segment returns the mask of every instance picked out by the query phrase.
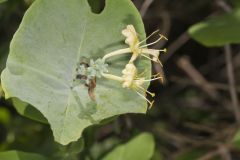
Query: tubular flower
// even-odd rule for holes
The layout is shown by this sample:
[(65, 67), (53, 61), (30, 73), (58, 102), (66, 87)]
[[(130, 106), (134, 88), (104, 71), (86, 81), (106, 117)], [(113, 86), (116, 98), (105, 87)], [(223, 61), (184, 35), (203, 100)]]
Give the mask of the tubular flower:
[(122, 86), (124, 88), (131, 88), (131, 87), (134, 82), (134, 78), (136, 77), (137, 73), (137, 69), (133, 63), (128, 63), (124, 69), (122, 71), (123, 76), (122, 74), (122, 76), (124, 80)]
[[(129, 62), (134, 62), (139, 56), (143, 56), (144, 57), (160, 64), (161, 64), (159, 57), (160, 52), (167, 52), (166, 48), (165, 48), (161, 50), (151, 49), (146, 48), (157, 43), (161, 40), (163, 39), (167, 40), (167, 38), (160, 34), (159, 33), (159, 38), (155, 41), (149, 44), (144, 45), (140, 45), (143, 44), (148, 39), (152, 36), (158, 31), (153, 32), (151, 35), (144, 40), (140, 42), (136, 31), (133, 25), (128, 25), (122, 32), (123, 36), (127, 37), (126, 38), (125, 42), (128, 46), (129, 44), (129, 48), (122, 49), (106, 54), (103, 58), (103, 60), (105, 60), (113, 56), (130, 53), (132, 53), (132, 56)], [(153, 58), (150, 58), (151, 57)]]
[(142, 77), (139, 75), (138, 74), (137, 69), (133, 63), (128, 63), (125, 68), (124, 68), (122, 72), (124, 74), (120, 77), (115, 75), (103, 73), (102, 76), (108, 79), (114, 80), (119, 82), (122, 83), (122, 87), (125, 88), (130, 89), (134, 91), (141, 97), (147, 101), (149, 103), (150, 107), (152, 106), (154, 101), (151, 101), (146, 98), (145, 93), (147, 93), (153, 97), (155, 96), (155, 94), (150, 92), (146, 89), (143, 87), (144, 83), (150, 82), (158, 79), (162, 79), (162, 77), (160, 76), (156, 76), (155, 78), (149, 79), (149, 80), (144, 77)]
[(129, 61), (126, 65), (124, 69), (122, 71), (122, 76), (118, 76), (110, 74), (102, 73), (102, 76), (108, 79), (110, 79), (121, 82), (122, 83), (122, 87), (125, 88), (133, 90), (141, 97), (147, 101), (150, 105), (150, 107), (152, 106), (153, 102), (152, 100), (152, 102), (146, 98), (145, 93), (147, 93), (153, 97), (155, 96), (155, 94), (148, 91), (143, 87), (144, 83), (153, 81), (158, 79), (162, 79), (162, 77), (158, 75), (157, 76), (153, 78), (148, 80), (144, 77), (141, 77), (138, 73), (137, 67), (136, 67), (134, 63), (137, 58), (141, 56), (142, 56), (150, 60), (158, 63), (161, 64), (159, 57), (160, 52), (166, 52), (166, 49), (161, 50), (151, 49), (146, 48), (158, 42), (162, 39), (166, 39), (167, 41), (167, 38), (162, 35), (159, 35), (159, 38), (155, 41), (149, 44), (144, 45), (140, 45), (143, 43), (149, 38), (157, 32), (157, 31), (153, 33), (148, 37), (144, 40), (140, 42), (136, 31), (133, 25), (128, 25), (122, 32), (122, 34), (126, 37), (125, 42), (129, 47), (130, 48), (120, 49), (107, 54), (103, 57), (103, 61), (113, 56), (121, 55), (123, 54), (132, 53), (132, 55)]
[[(129, 47), (127, 48), (121, 49), (111, 52), (107, 54), (101, 59), (94, 62), (93, 60), (91, 61), (90, 66), (89, 68), (85, 69), (83, 73), (81, 69), (81, 74), (85, 73), (87, 78), (88, 77), (104, 77), (104, 78), (120, 82), (121, 83), (123, 88), (129, 89), (134, 91), (141, 97), (147, 101), (150, 105), (150, 108), (154, 102), (147, 99), (145, 94), (147, 93), (153, 97), (155, 96), (155, 94), (148, 91), (144, 87), (144, 83), (150, 82), (158, 79), (162, 79), (164, 77), (162, 77), (158, 74), (151, 79), (147, 79), (142, 75), (144, 74), (138, 74), (138, 70), (134, 63), (140, 56), (142, 56), (154, 62), (161, 64), (159, 57), (160, 52), (166, 52), (166, 49), (160, 50), (152, 49), (148, 49), (147, 47), (155, 44), (161, 40), (162, 39), (166, 39), (167, 41), (167, 38), (162, 35), (159, 35), (159, 38), (155, 41), (149, 44), (143, 45), (142, 44), (146, 42), (146, 40), (156, 33), (157, 31), (153, 33), (148, 37), (144, 40), (140, 42), (136, 31), (133, 25), (129, 25), (122, 31), (122, 35), (126, 37), (125, 42)], [(126, 54), (130, 54), (128, 53), (132, 54), (132, 55), (129, 61), (125, 66), (125, 67), (122, 71), (122, 75), (120, 76), (115, 75), (108, 73), (107, 67), (106, 60), (114, 56), (116, 56)]]

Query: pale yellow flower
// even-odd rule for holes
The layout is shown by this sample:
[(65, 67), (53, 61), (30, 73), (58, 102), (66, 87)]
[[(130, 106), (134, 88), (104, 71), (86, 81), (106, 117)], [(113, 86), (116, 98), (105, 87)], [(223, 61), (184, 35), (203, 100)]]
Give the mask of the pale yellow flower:
[(115, 51), (107, 54), (103, 57), (103, 60), (105, 60), (113, 56), (129, 53), (132, 53), (132, 56), (129, 62), (129, 63), (133, 63), (139, 56), (142, 56), (160, 64), (161, 64), (159, 57), (160, 52), (165, 52), (167, 51), (166, 48), (162, 49), (163, 50), (151, 49), (146, 48), (159, 42), (160, 40), (165, 39), (167, 40), (167, 38), (162, 35), (159, 35), (159, 38), (155, 41), (149, 44), (144, 45), (140, 45), (142, 44), (149, 38), (153, 35), (156, 34), (157, 31), (153, 33), (148, 37), (144, 40), (140, 42), (136, 31), (133, 25), (128, 25), (122, 32), (122, 34), (126, 37), (125, 42), (125, 43), (129, 45), (129, 48), (121, 49)]
[(162, 77), (158, 75), (152, 79), (147, 80), (146, 78), (139, 75), (138, 76), (138, 72), (137, 68), (134, 63), (137, 58), (141, 56), (142, 56), (150, 60), (158, 63), (161, 64), (159, 57), (160, 52), (166, 52), (166, 49), (160, 50), (153, 49), (149, 49), (146, 47), (153, 45), (158, 42), (162, 39), (167, 39), (163, 36), (159, 34), (160, 37), (155, 41), (149, 44), (144, 45), (140, 45), (142, 44), (149, 38), (157, 32), (152, 33), (149, 37), (148, 37), (144, 40), (140, 42), (136, 31), (133, 25), (128, 25), (122, 32), (122, 34), (126, 37), (125, 42), (129, 47), (130, 48), (120, 49), (107, 54), (103, 57), (103, 61), (105, 61), (109, 58), (115, 56), (130, 53), (132, 54), (131, 58), (122, 71), (122, 76), (118, 76), (110, 74), (102, 73), (102, 76), (108, 79), (118, 81), (122, 83), (122, 87), (125, 88), (133, 90), (140, 96), (146, 100), (150, 105), (150, 107), (152, 106), (153, 102), (149, 101), (145, 96), (146, 92), (152, 96), (154, 98), (155, 94), (148, 91), (143, 87), (144, 83), (147, 82), (153, 81), (158, 79), (162, 79)]
[(152, 102), (146, 98), (145, 94), (146, 92), (153, 97), (155, 96), (155, 94), (150, 92), (146, 89), (143, 87), (144, 83), (152, 81), (159, 79), (163, 79), (162, 78), (161, 76), (157, 76), (154, 78), (148, 80), (144, 77), (140, 77), (142, 76), (138, 75), (137, 69), (133, 63), (128, 63), (124, 69), (123, 69), (122, 73), (123, 75), (121, 77), (116, 75), (108, 74), (103, 73), (102, 76), (108, 79), (109, 79), (121, 82), (123, 88), (130, 89), (136, 92), (137, 94), (148, 102), (150, 107), (153, 105), (153, 100)]

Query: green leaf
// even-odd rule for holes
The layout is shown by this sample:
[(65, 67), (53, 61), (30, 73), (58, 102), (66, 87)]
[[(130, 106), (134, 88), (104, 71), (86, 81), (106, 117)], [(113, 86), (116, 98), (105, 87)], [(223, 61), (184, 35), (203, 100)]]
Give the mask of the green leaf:
[(190, 27), (189, 32), (190, 36), (197, 41), (202, 44), (206, 46), (212, 47), (215, 46), (221, 46), (227, 44), (239, 44), (240, 42), (240, 34), (239, 30), (240, 26), (240, 9), (236, 9), (238, 10), (232, 11), (232, 12), (212, 19), (207, 21), (201, 22)]
[[(192, 160), (199, 159), (204, 156), (208, 153), (210, 149), (208, 148), (196, 147), (198, 148), (186, 149), (188, 150), (183, 150), (176, 155), (175, 157), (177, 157), (174, 159), (179, 160)], [(219, 160), (221, 159), (217, 156), (213, 156), (215, 157), (211, 158), (211, 160)]]
[(5, 68), (6, 64), (7, 57), (8, 53), (8, 48), (7, 50), (8, 46), (8, 43), (3, 43), (5, 44), (1, 44), (0, 47), (0, 71), (3, 72), (1, 71)]
[(0, 97), (1, 99), (4, 95), (3, 90), (0, 82)]
[(67, 160), (76, 160), (74, 159), (78, 160), (80, 158), (76, 158), (78, 157), (80, 152), (83, 150), (84, 146), (84, 141), (82, 137), (81, 139), (80, 139), (76, 142), (74, 142), (66, 146), (61, 145), (60, 147), (59, 145), (59, 151), (55, 153), (54, 158), (54, 159)]
[(240, 149), (240, 130), (238, 130), (233, 138), (232, 142), (233, 144), (236, 148)]
[[(126, 48), (121, 31), (129, 24), (133, 24), (139, 34), (141, 40), (145, 39), (145, 33), (143, 24), (140, 15), (130, 0), (107, 0), (105, 8), (100, 14), (91, 13), (91, 9), (86, 0), (54, 0), (48, 1), (36, 0), (31, 6), (25, 15), (22, 22), (11, 43), (9, 56), (7, 62), (7, 66), (1, 75), (3, 89), (7, 98), (12, 97), (16, 97), (25, 102), (29, 103), (41, 112), (47, 119), (52, 128), (55, 140), (63, 144), (67, 144), (78, 139), (86, 127), (98, 123), (102, 120), (117, 115), (127, 113), (145, 113), (147, 109), (147, 103), (132, 90), (123, 89), (120, 83), (102, 78), (97, 80), (97, 85), (94, 92), (97, 101), (93, 101), (88, 94), (88, 88), (83, 84), (73, 87), (77, 64), (85, 59), (95, 59), (100, 58), (107, 53), (122, 48)], [(110, 73), (121, 75), (121, 71), (129, 59), (129, 56), (120, 58), (118, 57), (112, 60), (109, 64)], [(146, 70), (149, 78), (151, 73), (151, 65), (149, 61), (144, 59), (139, 59), (138, 68), (142, 71)]]
[(190, 160), (197, 159), (204, 155), (205, 153), (206, 155), (206, 150), (205, 150), (201, 148), (197, 148), (195, 149), (196, 148), (189, 150), (185, 150), (180, 153), (179, 154), (176, 158), (176, 160)]
[(27, 103), (23, 102), (20, 100), (16, 98), (12, 98), (12, 101), (14, 106), (19, 114), (23, 115), (23, 116), (42, 123), (48, 124), (48, 122), (45, 117), (40, 113), (42, 112), (40, 112), (32, 106)]
[(10, 123), (11, 119), (11, 115), (9, 111), (8, 109), (7, 111), (7, 109), (0, 106), (0, 124), (2, 124), (6, 126), (8, 126)]
[[(111, 150), (118, 145), (119, 145), (120, 141), (118, 138), (114, 137), (109, 137), (105, 140), (100, 142), (94, 143), (91, 147), (86, 146), (86, 150), (89, 150), (89, 152), (92, 158), (95, 159), (101, 159), (101, 157), (102, 157)], [(90, 148), (90, 151), (89, 149)]]
[(152, 135), (148, 133), (143, 133), (133, 139), (127, 143), (119, 146), (117, 147), (112, 151), (105, 157), (104, 156), (103, 160), (150, 160), (152, 157), (154, 153), (155, 143), (154, 144), (154, 139)]
[(0, 0), (0, 4), (7, 1), (8, 0)]
[(8, 152), (4, 152), (0, 153), (0, 159), (3, 160), (47, 160), (47, 158), (37, 154), (28, 153), (17, 151), (6, 151)]
[(240, 5), (240, 1), (238, 0), (232, 0), (229, 2), (232, 2), (234, 6), (234, 7), (238, 7), (239, 9)]

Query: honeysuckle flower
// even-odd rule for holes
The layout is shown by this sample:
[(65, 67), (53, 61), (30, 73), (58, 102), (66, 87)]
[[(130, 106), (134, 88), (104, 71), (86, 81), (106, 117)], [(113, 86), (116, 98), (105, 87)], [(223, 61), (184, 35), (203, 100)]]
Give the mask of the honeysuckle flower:
[(152, 105), (153, 105), (154, 101), (151, 101), (146, 98), (145, 94), (146, 92), (153, 97), (155, 96), (155, 94), (150, 92), (146, 89), (143, 87), (144, 83), (163, 78), (160, 76), (156, 76), (155, 78), (147, 80), (145, 77), (141, 77), (137, 70), (136, 66), (132, 63), (128, 63), (122, 71), (122, 77), (110, 74), (103, 73), (102, 76), (108, 79), (114, 80), (119, 82), (122, 83), (122, 87), (125, 88), (130, 89), (134, 91), (141, 97), (146, 100), (149, 104), (150, 109)]
[[(153, 33), (144, 40), (140, 42), (136, 31), (133, 25), (128, 25), (122, 32), (123, 36), (126, 36), (125, 43), (130, 46), (127, 48), (117, 50), (107, 54), (101, 59), (94, 60), (90, 60), (90, 64), (87, 68), (86, 65), (80, 65), (78, 68), (78, 74), (86, 76), (86, 83), (89, 83), (92, 79), (97, 77), (99, 78), (104, 77), (104, 78), (120, 82), (123, 88), (130, 89), (134, 91), (141, 97), (149, 103), (151, 108), (154, 101), (151, 101), (147, 99), (145, 94), (147, 93), (153, 97), (156, 95), (148, 91), (144, 87), (144, 83), (153, 81), (159, 79), (163, 79), (159, 74), (155, 75), (152, 79), (147, 79), (142, 74), (138, 74), (138, 70), (134, 63), (138, 58), (138, 57), (142, 56), (150, 60), (161, 64), (159, 57), (160, 52), (166, 52), (166, 49), (159, 50), (153, 49), (148, 49), (147, 47), (152, 45), (158, 42), (162, 39), (168, 39), (162, 35), (159, 35), (159, 38), (155, 41), (149, 44), (141, 45), (146, 42), (146, 40), (156, 33), (157, 31)], [(129, 61), (125, 66), (126, 67), (122, 70), (122, 74), (121, 76), (109, 74), (107, 69), (108, 65), (106, 64), (106, 60), (111, 57), (124, 54), (128, 54), (131, 53), (132, 55)]]
[(114, 51), (105, 55), (103, 58), (104, 61), (109, 58), (113, 56), (115, 56), (128, 53), (132, 53), (132, 56), (129, 62), (132, 63), (140, 56), (142, 56), (160, 64), (161, 64), (159, 57), (160, 52), (165, 52), (167, 51), (166, 48), (162, 49), (163, 50), (152, 49), (148, 49), (147, 47), (155, 44), (161, 40), (163, 39), (167, 40), (167, 38), (160, 34), (159, 33), (159, 38), (155, 41), (149, 44), (144, 45), (140, 45), (142, 44), (149, 38), (157, 32), (157, 31), (152, 33), (151, 35), (144, 40), (140, 42), (136, 31), (133, 25), (128, 25), (122, 32), (123, 36), (126, 36), (125, 43), (129, 45), (129, 48), (121, 49)]
[(124, 80), (122, 86), (124, 88), (131, 88), (131, 87), (134, 82), (134, 78), (135, 78), (137, 73), (137, 69), (133, 63), (128, 63), (124, 69), (122, 71), (123, 76), (122, 76)]
[(122, 34), (126, 37), (125, 42), (129, 47), (130, 48), (120, 49), (107, 54), (103, 57), (103, 61), (105, 61), (109, 58), (115, 56), (123, 54), (132, 53), (132, 55), (129, 61), (126, 65), (124, 69), (122, 71), (122, 77), (118, 76), (109, 74), (102, 73), (103, 77), (121, 82), (122, 83), (122, 87), (125, 88), (133, 90), (140, 96), (146, 100), (150, 105), (150, 107), (152, 106), (153, 102), (149, 101), (145, 96), (146, 92), (153, 97), (156, 95), (146, 90), (143, 86), (145, 82), (148, 82), (164, 78), (160, 76), (159, 75), (153, 78), (148, 80), (144, 77), (139, 76), (137, 68), (134, 64), (135, 60), (139, 57), (142, 56), (150, 60), (158, 63), (162, 65), (159, 59), (159, 56), (160, 52), (166, 52), (166, 49), (160, 50), (153, 49), (149, 49), (146, 47), (153, 45), (158, 42), (162, 39), (166, 39), (167, 41), (167, 38), (162, 35), (159, 35), (159, 38), (155, 41), (149, 44), (143, 45), (142, 44), (149, 38), (157, 32), (157, 31), (153, 33), (144, 40), (140, 42), (136, 31), (133, 25), (128, 25), (122, 32)]

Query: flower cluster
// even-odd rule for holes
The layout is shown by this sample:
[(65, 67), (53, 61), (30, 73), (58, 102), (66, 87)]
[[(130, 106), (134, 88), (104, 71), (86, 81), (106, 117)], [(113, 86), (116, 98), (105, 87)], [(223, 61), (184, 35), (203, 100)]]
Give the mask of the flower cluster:
[[(166, 52), (166, 49), (160, 50), (152, 49), (148, 49), (147, 47), (155, 44), (162, 39), (168, 39), (162, 35), (159, 35), (159, 38), (155, 41), (149, 44), (141, 45), (146, 42), (146, 40), (156, 33), (156, 32), (153, 33), (148, 37), (144, 40), (140, 42), (136, 31), (133, 25), (129, 25), (122, 31), (122, 35), (126, 37), (125, 43), (130, 47), (126, 48), (117, 50), (107, 54), (101, 59), (95, 61), (91, 60), (89, 67), (82, 65), (78, 66), (78, 74), (85, 75), (87, 78), (86, 83), (89, 83), (90, 80), (96, 77), (104, 77), (111, 80), (119, 81), (122, 85), (123, 88), (134, 90), (137, 94), (143, 98), (152, 106), (153, 102), (150, 102), (145, 96), (145, 92), (149, 93), (153, 98), (155, 95), (146, 90), (143, 86), (145, 82), (148, 82), (159, 79), (163, 79), (160, 75), (156, 75), (153, 79), (147, 79), (140, 74), (138, 74), (138, 70), (136, 66), (135, 67), (135, 62), (138, 58), (142, 56), (154, 62), (161, 64), (159, 57), (160, 52)], [(106, 60), (114, 56), (124, 55), (122, 54), (131, 54), (131, 57), (129, 61), (125, 66), (125, 67), (122, 71), (122, 75), (120, 76), (109, 74), (107, 69), (108, 65), (106, 64)]]

